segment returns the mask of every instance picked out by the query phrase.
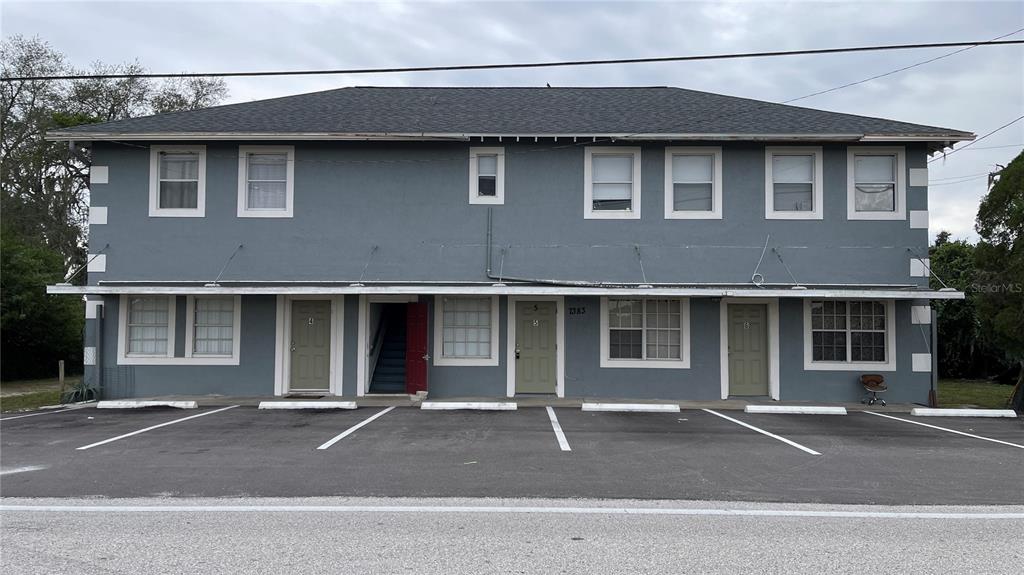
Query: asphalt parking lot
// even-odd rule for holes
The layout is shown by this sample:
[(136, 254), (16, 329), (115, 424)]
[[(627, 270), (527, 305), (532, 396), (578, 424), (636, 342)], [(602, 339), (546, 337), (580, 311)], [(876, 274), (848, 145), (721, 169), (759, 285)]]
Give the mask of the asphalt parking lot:
[(244, 406), (234, 408), (115, 410), (84, 408), (29, 417), (5, 416), (0, 420), (0, 495), (7, 497), (275, 497), (309, 496), (607, 498), (911, 505), (1024, 505), (1024, 421), (1018, 419), (915, 418), (902, 414), (885, 417), (859, 411), (842, 416), (755, 414), (686, 410), (674, 414), (585, 412), (575, 408), (551, 408), (563, 435), (559, 436), (547, 408), (524, 408), (510, 412), (427, 411), (406, 407), (329, 411), (266, 411)]

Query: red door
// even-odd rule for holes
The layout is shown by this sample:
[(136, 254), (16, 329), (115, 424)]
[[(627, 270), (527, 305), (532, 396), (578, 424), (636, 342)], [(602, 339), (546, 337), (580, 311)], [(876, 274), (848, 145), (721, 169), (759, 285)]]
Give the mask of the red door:
[(426, 303), (415, 302), (407, 304), (407, 335), (405, 364), (406, 368), (406, 392), (413, 395), (418, 391), (426, 391), (428, 387), (428, 307)]

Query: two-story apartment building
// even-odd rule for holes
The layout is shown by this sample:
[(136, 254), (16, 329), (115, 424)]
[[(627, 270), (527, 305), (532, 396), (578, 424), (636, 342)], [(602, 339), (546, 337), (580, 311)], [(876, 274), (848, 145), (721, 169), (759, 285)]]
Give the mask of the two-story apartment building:
[(86, 295), (86, 377), (111, 398), (185, 394), (358, 396), (427, 390), (432, 397), (546, 394), (569, 397), (708, 399), (748, 396), (788, 400), (848, 401), (860, 397), (859, 375), (880, 372), (889, 381), (891, 401), (926, 401), (932, 368), (930, 299), (964, 297), (961, 292), (929, 290), (927, 156), (973, 134), (947, 129), (817, 110), (674, 88), (349, 88), (71, 128), (49, 136), (92, 147), (88, 285), (50, 285), (49, 292)]

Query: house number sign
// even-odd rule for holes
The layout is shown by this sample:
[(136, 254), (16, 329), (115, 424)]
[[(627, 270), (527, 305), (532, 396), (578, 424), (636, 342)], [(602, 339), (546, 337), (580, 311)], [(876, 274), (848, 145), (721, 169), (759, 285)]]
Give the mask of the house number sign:
[(586, 307), (582, 306), (569, 306), (568, 309), (568, 315), (584, 315), (586, 312)]

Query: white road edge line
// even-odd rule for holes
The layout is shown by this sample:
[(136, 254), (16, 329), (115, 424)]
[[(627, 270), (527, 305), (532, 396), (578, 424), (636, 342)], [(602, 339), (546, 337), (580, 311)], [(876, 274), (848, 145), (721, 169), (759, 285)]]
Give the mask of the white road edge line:
[(49, 466), (31, 465), (30, 466), (26, 466), (2, 470), (0, 470), (0, 476), (19, 473), (28, 472), (47, 469)]
[(886, 418), (935, 429), (973, 438), (1001, 444), (1013, 447), (1024, 449), (1024, 445), (1016, 444), (1001, 440), (981, 436), (938, 426), (916, 421), (901, 418), (870, 411), (862, 411), (865, 413)]
[(706, 412), (727, 420), (787, 444), (797, 448), (812, 455), (821, 455), (821, 453), (788, 439), (733, 418), (727, 416), (710, 409), (702, 409)]
[(326, 450), (339, 441), (376, 419), (395, 409), (396, 406), (392, 406), (386, 408), (353, 426), (316, 448), (319, 450)]
[(0, 422), (28, 417), (51, 414), (56, 413), (60, 413), (74, 410), (74, 407), (69, 409), (63, 409), (52, 411), (43, 412), (20, 415), (9, 417), (0, 418)]
[(915, 519), (1024, 520), (1024, 512), (927, 512), (796, 510), (784, 509), (670, 508), (644, 507), (639, 508), (617, 507), (546, 507), (514, 506), (450, 506), (326, 505), (109, 505), (0, 505), (0, 512), (117, 513), (192, 513), (200, 512), (239, 513), (263, 512), (368, 513), (434, 514), (453, 513), (480, 514), (550, 514), (704, 516), (765, 517)]
[(546, 406), (546, 408), (551, 424), (558, 442), (559, 446), (562, 451), (571, 451), (571, 447), (568, 443), (563, 431), (557, 418), (553, 408), (550, 406)]
[(189, 416), (145, 428), (115, 437), (84, 446), (76, 448), (78, 450), (84, 450), (110, 443), (115, 441), (144, 433), (152, 430), (200, 417), (224, 411), (230, 409), (238, 407), (237, 405), (230, 406)]

